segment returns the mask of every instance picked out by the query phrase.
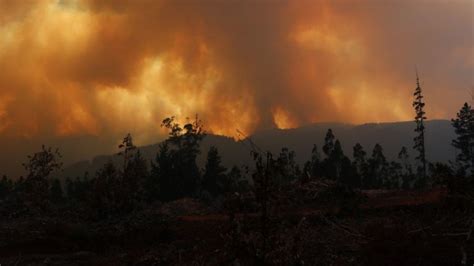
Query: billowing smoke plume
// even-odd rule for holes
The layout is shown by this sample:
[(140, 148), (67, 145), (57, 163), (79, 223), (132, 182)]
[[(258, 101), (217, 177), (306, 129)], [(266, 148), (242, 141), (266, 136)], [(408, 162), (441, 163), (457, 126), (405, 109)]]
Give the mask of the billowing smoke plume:
[(0, 135), (34, 137), (40, 135), (107, 135), (133, 131), (144, 142), (156, 136), (162, 118), (173, 115), (181, 119), (199, 113), (209, 131), (234, 136), (236, 128), (248, 133), (260, 128), (275, 126), (285, 128), (318, 121), (341, 121), (354, 123), (412, 119), (411, 96), (417, 64), (427, 96), (429, 118), (450, 118), (467, 96), (466, 89), (473, 84), (473, 2), (468, 0), (450, 1), (384, 1), (264, 0), (260, 1), (112, 0), (38, 0), (32, 1), (0, 0)]

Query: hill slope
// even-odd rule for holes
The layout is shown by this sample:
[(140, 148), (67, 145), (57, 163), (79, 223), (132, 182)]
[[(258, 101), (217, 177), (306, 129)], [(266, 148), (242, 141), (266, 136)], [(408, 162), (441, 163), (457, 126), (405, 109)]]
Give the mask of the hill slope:
[[(335, 123), (318, 123), (298, 128), (285, 130), (277, 129), (270, 129), (257, 132), (249, 137), (257, 145), (263, 150), (268, 150), (277, 155), (283, 146), (296, 151), (296, 158), (298, 163), (302, 164), (309, 159), (313, 144), (317, 144), (320, 151), (328, 128), (332, 129), (335, 135), (341, 142), (347, 156), (352, 156), (352, 147), (358, 142), (363, 146), (370, 157), (373, 146), (377, 143), (381, 144), (384, 149), (385, 155), (390, 159), (395, 159), (402, 146), (406, 146), (413, 154), (411, 149), (414, 135), (414, 122), (399, 122), (393, 123), (354, 125)], [(238, 141), (224, 136), (208, 135), (203, 142), (201, 148), (201, 154), (198, 160), (200, 165), (204, 165), (205, 157), (210, 146), (216, 146), (219, 150), (224, 165), (228, 167), (235, 165), (251, 165), (250, 144), (246, 139)], [(426, 136), (427, 154), (428, 160), (446, 162), (454, 159), (455, 152), (451, 145), (451, 141), (454, 137), (454, 131), (449, 121), (444, 120), (427, 121), (426, 128), (427, 132)], [(93, 174), (105, 163), (110, 160), (117, 160), (116, 156), (97, 156), (91, 161), (84, 161), (73, 164), (65, 168), (64, 175), (72, 177), (81, 175), (86, 171)], [(140, 147), (141, 152), (147, 160), (153, 160), (158, 150), (158, 144)]]

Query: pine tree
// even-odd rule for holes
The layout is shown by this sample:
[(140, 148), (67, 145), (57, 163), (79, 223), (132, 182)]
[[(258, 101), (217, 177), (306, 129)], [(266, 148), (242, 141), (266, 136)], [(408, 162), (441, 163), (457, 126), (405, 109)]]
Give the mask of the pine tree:
[[(346, 176), (344, 178), (347, 180), (352, 178), (352, 170), (350, 166), (350, 160), (344, 155), (340, 141), (336, 139), (333, 133), (332, 129), (328, 129), (324, 142), (323, 151), (325, 153), (326, 157), (323, 162), (321, 167), (322, 169), (322, 175), (326, 177), (333, 178), (339, 181), (344, 172)], [(348, 180), (352, 182), (354, 180)]]
[(323, 147), (323, 151), (326, 156), (329, 158), (334, 149), (334, 143), (335, 137), (332, 131), (332, 129), (328, 129), (327, 133), (325, 137), (325, 143)]
[(423, 181), (423, 184), (426, 179), (426, 165), (425, 142), (425, 130), (424, 121), (428, 118), (424, 115), (426, 114), (424, 110), (425, 104), (423, 100), (423, 96), (421, 87), (419, 82), (418, 73), (417, 76), (417, 86), (415, 90), (413, 106), (416, 114), (415, 119), (416, 126), (415, 131), (418, 135), (414, 139), (414, 149), (418, 151), (418, 155), (416, 158), (421, 164), (419, 168), (420, 176)]
[(224, 192), (223, 189), (225, 185), (225, 181), (226, 175), (225, 177), (226, 168), (221, 165), (221, 159), (218, 152), (217, 148), (211, 145), (207, 156), (207, 160), (203, 177), (203, 181), (202, 185), (204, 190), (208, 192), (213, 196), (216, 196), (221, 193)]
[(340, 181), (341, 176), (343, 160), (344, 160), (345, 156), (343, 152), (341, 144), (339, 140), (336, 140), (333, 151), (331, 152), (330, 159), (334, 166), (336, 180)]
[(361, 174), (363, 170), (363, 167), (366, 162), (366, 153), (363, 148), (358, 142), (354, 147), (353, 149), (353, 153), (354, 163), (359, 173)]
[(381, 145), (377, 143), (374, 147), (372, 154), (372, 156), (369, 160), (369, 173), (370, 171), (368, 183), (367, 185), (374, 187), (381, 187), (379, 186), (383, 183), (382, 181), (386, 178), (387, 162), (386, 158), (383, 153), (383, 149)]
[(175, 179), (176, 174), (175, 174), (172, 156), (171, 153), (168, 142), (164, 141), (159, 145), (159, 149), (154, 161), (151, 165), (151, 173), (148, 180), (147, 185), (147, 196), (148, 200), (153, 201), (159, 199), (166, 201), (171, 200), (175, 198), (177, 193), (177, 189)]
[(461, 167), (462, 172), (467, 172), (469, 168), (471, 171), (471, 175), (474, 176), (474, 111), (469, 104), (465, 103), (457, 115), (457, 118), (452, 120), (452, 125), (455, 129), (457, 137), (451, 144), (459, 151), (456, 157), (456, 160)]
[(360, 181), (361, 188), (362, 187), (364, 187), (364, 180), (366, 177), (367, 168), (366, 157), (366, 153), (363, 148), (358, 142), (353, 148), (354, 168), (355, 166), (356, 171), (358, 174)]
[(373, 149), (372, 158), (371, 158), (373, 161), (377, 166), (381, 166), (383, 165), (387, 162), (386, 159), (386, 158), (383, 153), (383, 149), (381, 145), (377, 143), (376, 144)]

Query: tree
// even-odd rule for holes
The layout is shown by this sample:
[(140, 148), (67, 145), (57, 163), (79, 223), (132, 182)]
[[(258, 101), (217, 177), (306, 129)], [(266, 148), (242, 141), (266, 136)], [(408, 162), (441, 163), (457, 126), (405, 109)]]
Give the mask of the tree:
[(333, 150), (330, 154), (329, 160), (332, 162), (334, 171), (334, 175), (337, 181), (338, 180), (339, 180), (341, 176), (342, 167), (343, 161), (345, 157), (339, 140), (336, 140)]
[(402, 178), (402, 188), (407, 189), (411, 187), (412, 187), (413, 177), (413, 172), (412, 167), (410, 163), (409, 155), (406, 147), (404, 145), (398, 154), (398, 158), (401, 164), (402, 168), (401, 172)]
[(132, 136), (129, 132), (123, 139), (122, 143), (118, 146), (119, 150), (118, 155), (123, 157), (123, 169), (119, 174), (117, 191), (116, 193), (121, 195), (121, 197), (117, 197), (118, 202), (116, 204), (120, 205), (121, 210), (125, 212), (132, 211), (135, 207), (137, 202), (141, 200), (144, 195), (143, 188), (148, 175), (148, 170), (146, 161), (141, 155), (140, 150), (134, 145)]
[(258, 257), (258, 265), (265, 265), (266, 256), (272, 244), (271, 237), (272, 229), (275, 229), (271, 226), (272, 220), (272, 211), (275, 198), (275, 192), (277, 189), (277, 185), (274, 180), (277, 170), (275, 166), (276, 162), (273, 158), (271, 153), (267, 151), (265, 162), (260, 152), (252, 151), (255, 163), (255, 170), (252, 176), (254, 184), (254, 189), (255, 197), (260, 215), (260, 230), (261, 244), (259, 248), (261, 251)]
[(225, 191), (237, 192), (241, 193), (249, 190), (249, 185), (248, 181), (242, 174), (242, 172), (240, 168), (236, 166), (233, 166), (229, 171), (227, 174), (227, 183), (225, 187)]
[(360, 186), (360, 181), (358, 177), (356, 169), (353, 166), (349, 158), (346, 156), (344, 154), (340, 141), (336, 140), (333, 151), (331, 155), (330, 160), (332, 162), (336, 179), (336, 180), (352, 187)]
[(319, 153), (318, 148), (316, 144), (314, 144), (311, 153), (311, 160), (305, 163), (304, 170), (305, 175), (309, 177), (320, 177), (321, 175), (322, 168), (321, 167), (321, 157)]
[(12, 180), (8, 179), (4, 174), (0, 181), (0, 199), (2, 199), (8, 196), (8, 194), (12, 191), (13, 187), (13, 183)]
[(447, 184), (449, 189), (452, 189), (453, 187), (452, 185), (456, 183), (452, 181), (456, 181), (458, 180), (452, 180), (457, 178), (456, 177), (452, 168), (447, 164), (437, 162), (433, 164), (431, 162), (429, 165), (431, 176), (435, 184), (441, 184), (445, 185)]
[(50, 193), (51, 201), (57, 204), (57, 203), (61, 203), (64, 199), (63, 191), (62, 188), (61, 183), (59, 179), (55, 178), (55, 180), (54, 178), (51, 184), (50, 191)]
[(339, 157), (339, 155), (338, 155), (334, 157), (333, 155), (335, 147), (335, 137), (332, 131), (332, 129), (328, 129), (327, 133), (326, 134), (323, 147), (323, 151), (326, 156), (326, 157), (323, 161), (322, 167), (323, 169), (323, 176), (337, 179), (338, 175), (336, 167), (336, 162), (334, 161), (335, 157)]
[(278, 179), (281, 185), (282, 184), (288, 183), (296, 179), (301, 176), (301, 171), (298, 165), (295, 160), (297, 154), (293, 151), (291, 151), (287, 148), (282, 148), (282, 149), (276, 161), (276, 166), (278, 170)]
[(90, 180), (88, 172), (86, 172), (81, 179), (79, 176), (72, 180), (68, 178), (65, 182), (66, 186), (66, 192), (67, 198), (75, 203), (83, 202), (87, 200), (92, 192), (95, 180)]
[(28, 161), (23, 165), (28, 174), (23, 185), (26, 195), (26, 200), (32, 204), (44, 209), (49, 193), (49, 186), (48, 179), (51, 173), (58, 170), (62, 167), (61, 156), (58, 149), (54, 150), (51, 148), (46, 148), (43, 144), (42, 150), (27, 157)]
[(196, 163), (196, 159), (200, 152), (200, 143), (206, 135), (201, 122), (197, 115), (194, 121), (186, 123), (182, 128), (178, 122), (176, 122), (174, 117), (164, 119), (161, 126), (169, 130), (169, 138), (165, 141), (169, 143), (172, 166), (170, 168), (173, 187), (175, 187), (173, 199), (181, 197), (192, 196), (197, 190), (200, 178), (200, 172)]
[(164, 141), (159, 145), (159, 149), (154, 162), (151, 163), (151, 173), (149, 179), (147, 183), (147, 198), (152, 201), (154, 200), (161, 199), (166, 201), (174, 199), (177, 190), (176, 185), (173, 181), (174, 181), (175, 175), (173, 168), (173, 159), (171, 155), (168, 142)]
[(334, 143), (335, 137), (332, 131), (332, 129), (328, 129), (327, 133), (325, 137), (325, 143), (323, 147), (323, 151), (326, 156), (329, 157), (333, 151), (334, 149), (335, 144)]
[(452, 126), (454, 127), (457, 138), (451, 142), (452, 144), (458, 151), (456, 158), (457, 163), (460, 165), (462, 172), (467, 172), (470, 168), (471, 174), (474, 178), (474, 110), (466, 102), (461, 109), (457, 114), (457, 118), (452, 120)]
[(123, 157), (123, 171), (125, 172), (127, 168), (129, 160), (133, 157), (133, 152), (136, 148), (136, 146), (134, 146), (132, 137), (130, 133), (128, 133), (123, 139), (121, 145), (120, 143), (118, 147), (119, 149), (118, 155)]
[(132, 208), (134, 204), (138, 201), (142, 200), (144, 193), (144, 188), (145, 182), (148, 178), (148, 168), (146, 160), (142, 156), (140, 150), (137, 150), (129, 160), (125, 169), (122, 175), (121, 185), (122, 189), (121, 189), (124, 194), (124, 199), (128, 201), (127, 206)]
[(391, 161), (387, 166), (387, 171), (384, 178), (382, 183), (384, 188), (391, 189), (397, 189), (403, 186), (403, 180), (401, 179), (402, 175), (401, 173), (403, 169), (402, 165), (398, 162), (394, 161)]
[(226, 176), (225, 173), (227, 169), (221, 165), (221, 159), (219, 155), (216, 147), (211, 146), (208, 153), (207, 158), (207, 162), (206, 162), (202, 185), (204, 190), (210, 193), (214, 197), (223, 192), (224, 189)]
[(412, 170), (411, 165), (409, 161), (409, 155), (407, 150), (405, 146), (403, 146), (397, 156), (402, 165), (404, 172), (404, 174), (412, 174)]
[(424, 110), (425, 104), (423, 100), (423, 96), (421, 87), (419, 82), (418, 73), (417, 76), (417, 86), (414, 93), (414, 99), (413, 105), (416, 114), (415, 119), (416, 126), (415, 131), (418, 135), (414, 139), (414, 149), (419, 152), (416, 158), (420, 163), (419, 172), (419, 177), (423, 180), (422, 183), (424, 183), (426, 179), (426, 167), (425, 144), (425, 130), (424, 121), (428, 118), (424, 115), (426, 114)]
[(347, 185), (354, 186), (358, 186), (360, 182), (357, 179), (357, 175), (355, 169), (352, 165), (350, 159), (345, 156), (340, 141), (336, 139), (333, 143), (334, 137), (332, 131), (328, 131), (325, 141), (325, 149), (328, 156), (322, 163), (322, 169), (323, 176), (334, 179)]
[(359, 177), (360, 181), (360, 186), (364, 188), (364, 179), (366, 178), (367, 170), (366, 153), (361, 144), (357, 143), (353, 148), (354, 167)]
[(119, 175), (120, 175), (115, 166), (112, 162), (108, 162), (98, 171), (94, 180), (93, 187), (93, 191), (91, 201), (93, 209), (95, 209), (99, 218), (105, 218), (111, 215), (120, 211), (120, 207), (118, 203), (123, 195), (120, 194), (120, 180)]
[(383, 182), (383, 181), (386, 176), (387, 165), (387, 161), (383, 153), (383, 149), (381, 145), (377, 143), (374, 147), (372, 154), (372, 156), (369, 160), (369, 174), (368, 178), (367, 185), (373, 188), (376, 187), (380, 187), (380, 186)]
[(32, 179), (44, 179), (48, 177), (52, 172), (57, 170), (62, 167), (62, 162), (59, 161), (62, 157), (58, 149), (53, 151), (51, 147), (47, 148), (43, 145), (41, 151), (28, 156), (27, 155), (28, 161), (22, 165), (28, 173), (27, 178)]

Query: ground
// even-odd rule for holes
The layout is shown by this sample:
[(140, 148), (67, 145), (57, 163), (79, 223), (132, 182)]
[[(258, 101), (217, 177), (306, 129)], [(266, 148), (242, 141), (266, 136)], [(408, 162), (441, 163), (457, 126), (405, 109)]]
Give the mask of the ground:
[[(0, 265), (6, 265), (255, 265), (263, 262), (258, 258), (259, 246), (259, 225), (262, 217), (257, 211), (232, 212), (218, 211), (196, 200), (183, 199), (172, 203), (153, 205), (120, 219), (103, 221), (85, 221), (55, 217), (33, 217), (2, 220), (0, 224)], [(448, 195), (445, 189), (440, 188), (424, 191), (363, 191), (364, 200), (354, 209), (339, 206), (307, 204), (289, 208), (282, 207), (268, 219), (271, 250), (267, 250), (265, 263), (275, 265), (387, 265), (460, 265), (463, 261), (472, 265), (474, 257), (474, 244), (471, 236), (474, 224), (473, 215)]]

